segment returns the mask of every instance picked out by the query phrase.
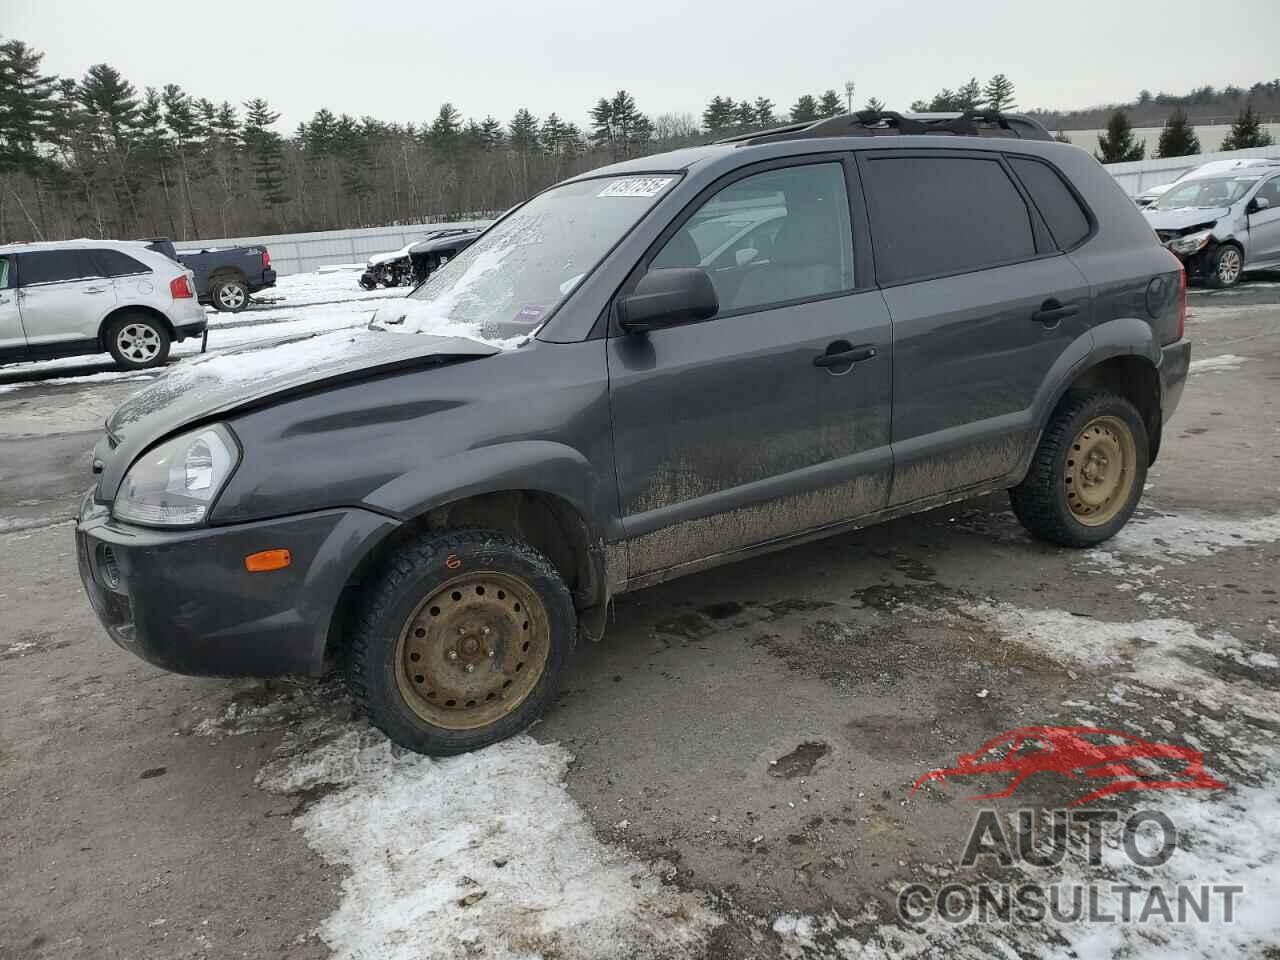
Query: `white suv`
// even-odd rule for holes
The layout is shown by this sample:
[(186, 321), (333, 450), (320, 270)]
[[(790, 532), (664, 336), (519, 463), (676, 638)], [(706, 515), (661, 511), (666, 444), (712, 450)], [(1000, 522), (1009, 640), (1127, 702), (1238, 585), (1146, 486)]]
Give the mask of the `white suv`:
[(165, 363), (172, 342), (203, 334), (207, 319), (195, 295), (194, 275), (184, 267), (136, 242), (79, 240), (0, 246), (0, 363), (109, 352), (121, 367), (135, 370)]

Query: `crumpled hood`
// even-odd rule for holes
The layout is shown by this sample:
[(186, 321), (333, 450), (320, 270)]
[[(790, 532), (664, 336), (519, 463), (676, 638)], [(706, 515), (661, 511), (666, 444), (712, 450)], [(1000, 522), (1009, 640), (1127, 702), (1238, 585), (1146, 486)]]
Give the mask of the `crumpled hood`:
[(1147, 208), (1142, 211), (1154, 230), (1179, 230), (1198, 224), (1207, 224), (1229, 216), (1230, 210), (1226, 206), (1216, 208), (1178, 208), (1163, 210)]
[(174, 370), (124, 401), (105, 421), (109, 438), (95, 450), (95, 460), (103, 461), (102, 493), (112, 495), (129, 464), (151, 444), (191, 423), (208, 420), (262, 400), (325, 384), (366, 377), (377, 372), (487, 357), (500, 352), (500, 348), (463, 337), (392, 333), (362, 329), (253, 344), (238, 350), (182, 361)]

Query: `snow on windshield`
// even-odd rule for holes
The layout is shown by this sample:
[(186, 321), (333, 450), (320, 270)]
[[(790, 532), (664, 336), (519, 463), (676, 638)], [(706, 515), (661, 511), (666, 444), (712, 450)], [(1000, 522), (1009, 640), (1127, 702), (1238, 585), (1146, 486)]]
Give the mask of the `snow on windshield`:
[(400, 332), (465, 337), (503, 349), (517, 346), (533, 334), (623, 235), (635, 225), (677, 179), (674, 175), (599, 178), (563, 184), (541, 194), (488, 230), (473, 244), (434, 274), (405, 300), (385, 305), (374, 319), (373, 328)]

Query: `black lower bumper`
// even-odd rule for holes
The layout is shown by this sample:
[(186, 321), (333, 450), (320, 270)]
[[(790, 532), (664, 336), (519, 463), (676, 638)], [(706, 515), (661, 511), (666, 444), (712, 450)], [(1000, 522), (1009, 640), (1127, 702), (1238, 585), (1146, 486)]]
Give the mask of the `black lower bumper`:
[[(164, 669), (191, 675), (254, 676), (320, 672), (337, 601), (358, 564), (398, 523), (388, 517), (358, 509), (335, 510), (231, 526), (158, 531), (117, 522), (88, 494), (83, 502), (75, 536), (81, 578), (95, 612), (117, 645)], [(255, 574), (245, 569), (245, 557), (258, 551), (287, 548), (293, 558), (288, 568)]]
[(207, 329), (207, 320), (202, 320), (198, 322), (179, 326), (175, 326), (176, 340), (180, 342), (188, 338), (194, 337), (198, 337), (204, 334)]
[(1178, 405), (1184, 389), (1189, 370), (1191, 347), (1190, 341), (1184, 338), (1163, 346), (1160, 370), (1162, 394), (1162, 420), (1167, 422)]

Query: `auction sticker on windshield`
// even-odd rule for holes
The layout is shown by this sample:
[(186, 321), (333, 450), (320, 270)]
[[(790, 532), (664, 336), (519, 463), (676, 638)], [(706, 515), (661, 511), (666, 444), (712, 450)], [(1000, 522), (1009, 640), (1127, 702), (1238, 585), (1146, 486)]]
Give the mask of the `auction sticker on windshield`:
[(597, 195), (601, 197), (654, 197), (663, 191), (674, 179), (673, 177), (630, 177), (613, 181)]

